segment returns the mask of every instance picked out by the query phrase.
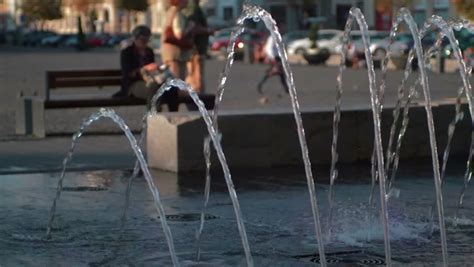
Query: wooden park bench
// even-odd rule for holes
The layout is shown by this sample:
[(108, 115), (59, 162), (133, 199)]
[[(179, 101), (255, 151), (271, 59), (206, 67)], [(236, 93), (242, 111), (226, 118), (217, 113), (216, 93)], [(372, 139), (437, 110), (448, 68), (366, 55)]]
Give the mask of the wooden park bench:
[[(101, 88), (111, 86), (120, 87), (121, 83), (121, 70), (72, 70), (68, 71), (50, 71), (46, 72), (46, 85), (44, 97), (32, 96), (21, 96), (18, 100), (16, 115), (16, 134), (31, 134), (40, 137), (45, 137), (44, 116), (45, 109), (56, 109), (86, 107), (134, 106), (139, 105), (146, 105), (146, 100), (140, 99), (133, 97), (113, 97), (109, 94), (100, 93), (102, 94), (58, 95), (50, 95), (51, 90), (58, 90), (74, 88)], [(199, 96), (205, 105), (207, 109), (213, 109), (215, 96), (210, 94), (200, 94)], [(179, 95), (177, 99), (177, 104), (195, 104), (190, 96), (186, 95)], [(161, 100), (161, 105), (170, 103)]]

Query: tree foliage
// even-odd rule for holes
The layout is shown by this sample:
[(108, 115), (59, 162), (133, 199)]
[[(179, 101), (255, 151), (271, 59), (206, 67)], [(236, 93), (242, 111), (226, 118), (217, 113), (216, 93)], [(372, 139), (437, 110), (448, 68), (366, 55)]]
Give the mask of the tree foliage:
[(91, 11), (93, 9), (93, 5), (96, 4), (101, 3), (104, 1), (102, 0), (65, 0), (65, 4), (68, 6), (72, 7), (75, 10), (79, 12), (84, 14)]
[(312, 23), (309, 29), (308, 37), (311, 42), (311, 48), (317, 48), (317, 43), (319, 32), (319, 25), (316, 24), (316, 23)]
[(24, 0), (22, 6), (23, 14), (27, 17), (30, 22), (35, 21), (41, 21), (58, 19), (62, 18), (61, 6), (62, 6), (61, 0)]
[(452, 0), (452, 2), (453, 2), (457, 12), (464, 17), (470, 20), (474, 20), (474, 1), (470, 0)]
[(316, 1), (314, 0), (303, 0), (303, 7), (308, 8), (314, 7), (316, 3)]
[(148, 7), (148, 1), (146, 0), (117, 0), (117, 6), (122, 9), (130, 11), (146, 11)]

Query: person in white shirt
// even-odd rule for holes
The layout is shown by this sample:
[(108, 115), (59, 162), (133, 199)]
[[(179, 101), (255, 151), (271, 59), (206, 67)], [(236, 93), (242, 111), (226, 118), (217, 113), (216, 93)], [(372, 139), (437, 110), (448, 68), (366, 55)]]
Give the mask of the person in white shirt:
[[(265, 44), (264, 49), (266, 56), (266, 61), (268, 61), (270, 65), (269, 69), (266, 70), (265, 74), (259, 83), (258, 82), (257, 90), (261, 95), (265, 95), (262, 90), (264, 84), (269, 78), (273, 76), (278, 75), (286, 93), (289, 93), (288, 87), (284, 73), (282, 64), (281, 59), (278, 54), (278, 51), (273, 38), (270, 34)], [(269, 99), (263, 96), (260, 101), (264, 105)]]

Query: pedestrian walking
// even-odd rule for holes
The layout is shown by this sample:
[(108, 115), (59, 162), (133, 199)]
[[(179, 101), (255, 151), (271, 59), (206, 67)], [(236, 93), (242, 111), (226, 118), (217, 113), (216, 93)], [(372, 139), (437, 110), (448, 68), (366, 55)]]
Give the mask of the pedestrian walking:
[(257, 89), (258, 93), (263, 96), (259, 99), (261, 104), (265, 104), (268, 102), (268, 98), (264, 94), (262, 89), (264, 84), (270, 77), (275, 76), (279, 76), (282, 85), (286, 93), (288, 94), (289, 90), (284, 73), (283, 66), (281, 60), (282, 59), (278, 56), (278, 52), (272, 36), (270, 35), (267, 39), (266, 43), (264, 48), (266, 56), (266, 60), (270, 65), (268, 69), (266, 70), (264, 75), (258, 84)]

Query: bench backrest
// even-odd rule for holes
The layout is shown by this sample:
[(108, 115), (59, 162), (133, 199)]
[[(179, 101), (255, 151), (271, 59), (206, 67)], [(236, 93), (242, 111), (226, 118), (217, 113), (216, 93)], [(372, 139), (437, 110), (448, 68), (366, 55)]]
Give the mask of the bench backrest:
[(50, 98), (50, 90), (64, 88), (92, 87), (117, 86), (121, 85), (121, 71), (117, 69), (108, 69), (104, 70), (83, 70), (61, 71), (46, 71), (46, 92), (45, 96), (48, 101)]

